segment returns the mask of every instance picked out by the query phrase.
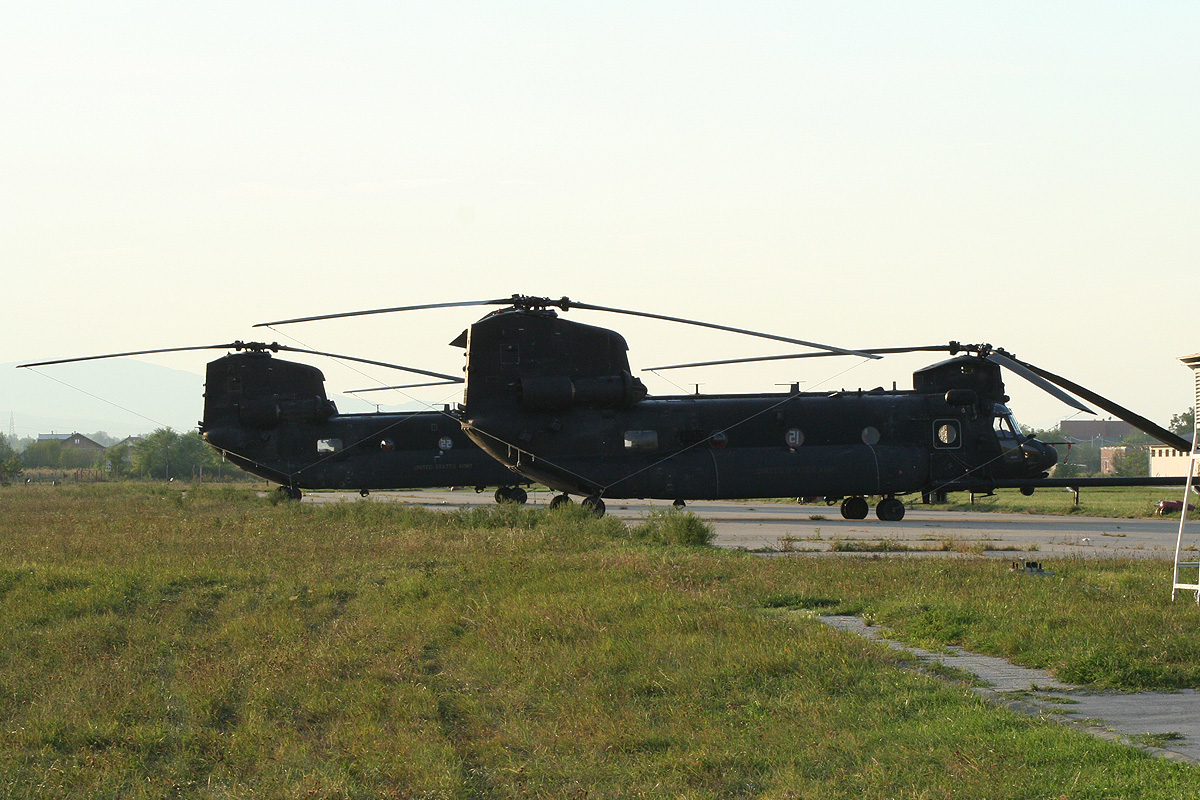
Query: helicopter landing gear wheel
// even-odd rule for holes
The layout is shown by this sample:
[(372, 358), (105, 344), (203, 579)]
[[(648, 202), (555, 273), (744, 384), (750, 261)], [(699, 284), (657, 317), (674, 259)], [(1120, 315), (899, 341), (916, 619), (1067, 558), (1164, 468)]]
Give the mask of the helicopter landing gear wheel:
[(508, 487), (502, 486), (497, 488), (494, 496), (496, 503), (512, 503), (522, 505), (526, 503), (527, 499), (527, 492), (522, 488), (518, 486)]
[(605, 516), (605, 505), (601, 497), (594, 495), (586, 498), (582, 501), (581, 505), (593, 513), (597, 518)]
[(885, 497), (876, 505), (876, 514), (879, 520), (884, 521), (899, 521), (903, 519), (905, 512), (905, 507), (903, 502), (894, 497)]
[(841, 505), (841, 513), (844, 518), (850, 520), (859, 520), (864, 519), (867, 515), (869, 508), (867, 501), (860, 496), (846, 498)]
[(552, 510), (572, 503), (572, 499), (566, 494), (560, 494), (553, 497), (549, 503), (548, 507)]
[(369, 489), (364, 488), (359, 491), (361, 497), (368, 497), (370, 493)]
[(295, 501), (299, 501), (303, 496), (301, 491), (298, 487), (281, 485), (276, 489), (280, 497), (287, 500)]
[(682, 499), (675, 499), (672, 504), (675, 509), (679, 510), (683, 510), (686, 506), (686, 502)]

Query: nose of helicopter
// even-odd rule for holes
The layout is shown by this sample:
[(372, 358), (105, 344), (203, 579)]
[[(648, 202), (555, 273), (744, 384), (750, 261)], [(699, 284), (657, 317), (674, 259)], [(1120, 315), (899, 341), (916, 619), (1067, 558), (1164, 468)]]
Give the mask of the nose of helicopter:
[(1056, 450), (1053, 446), (1032, 438), (1022, 443), (1021, 447), (1025, 464), (1031, 474), (1038, 474), (1046, 472), (1053, 468), (1058, 460), (1058, 455)]

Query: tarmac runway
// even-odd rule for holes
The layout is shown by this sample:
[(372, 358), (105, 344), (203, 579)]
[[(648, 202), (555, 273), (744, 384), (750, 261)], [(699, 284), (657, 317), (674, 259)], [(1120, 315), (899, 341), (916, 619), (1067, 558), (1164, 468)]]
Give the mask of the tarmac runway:
[[(873, 517), (854, 521), (842, 519), (838, 505), (760, 501), (690, 501), (687, 508), (716, 527), (715, 546), (767, 553), (823, 555), (869, 552), (885, 552), (918, 556), (929, 556), (974, 553), (990, 557), (1032, 560), (1054, 556), (1113, 556), (1172, 560), (1179, 529), (1178, 519), (1113, 519), (1076, 515), (1064, 516), (948, 511), (920, 505), (908, 510), (902, 522), (882, 522)], [(437, 510), (495, 502), (491, 493), (460, 489), (374, 492), (369, 496), (377, 500), (413, 503)], [(656, 510), (671, 509), (669, 501), (609, 500), (606, 512), (634, 524)], [(360, 499), (357, 492), (317, 492), (305, 495), (305, 502), (334, 502)], [(1200, 550), (1200, 519), (1185, 528), (1184, 548)], [(530, 492), (527, 508), (546, 507), (554, 493)]]

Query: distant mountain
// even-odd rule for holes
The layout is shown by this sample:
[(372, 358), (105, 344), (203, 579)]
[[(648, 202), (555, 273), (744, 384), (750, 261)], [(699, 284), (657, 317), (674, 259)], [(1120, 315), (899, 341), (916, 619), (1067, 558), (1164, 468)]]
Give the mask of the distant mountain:
[(40, 433), (88, 433), (104, 431), (117, 438), (149, 432), (162, 427), (170, 427), (181, 432), (194, 430), (202, 414), (204, 378), (200, 375), (129, 359), (116, 359), (100, 362), (81, 362), (65, 367), (42, 367), (36, 371), (16, 368), (16, 363), (0, 364), (0, 431), (7, 435), (11, 418), (18, 437), (35, 436)]

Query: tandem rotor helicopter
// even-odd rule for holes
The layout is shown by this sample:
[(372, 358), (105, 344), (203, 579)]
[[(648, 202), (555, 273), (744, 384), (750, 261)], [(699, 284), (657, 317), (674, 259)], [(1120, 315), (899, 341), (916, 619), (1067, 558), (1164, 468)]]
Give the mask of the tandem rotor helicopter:
[[(674, 501), (776, 497), (821, 497), (840, 504), (845, 519), (864, 519), (869, 511), (868, 497), (879, 497), (874, 511), (880, 520), (902, 520), (907, 493), (940, 499), (953, 490), (988, 494), (999, 488), (1018, 488), (1027, 494), (1041, 486), (1172, 485), (1184, 479), (1090, 478), (1053, 479), (1047, 475), (1058, 459), (1053, 446), (1022, 433), (1009, 409), (1000, 369), (1007, 368), (1078, 409), (1094, 413), (1072, 395), (1089, 401), (1178, 450), (1190, 450), (1189, 442), (1096, 393), (991, 346), (958, 344), (853, 350), (692, 320), (552, 298), (515, 295), (507, 298), (374, 309), (260, 323), (264, 327), (365, 315), (465, 306), (498, 306), (450, 343), (467, 351), (463, 403), (450, 414), (471, 442), (524, 481), (542, 483), (559, 493), (549, 504), (553, 507), (576, 497), (600, 515), (607, 499), (648, 498)], [(811, 347), (821, 351), (769, 357), (786, 358), (843, 355), (877, 358), (894, 352), (945, 351), (951, 357), (914, 372), (912, 390), (890, 390), (773, 393), (652, 396), (630, 370), (625, 339), (614, 331), (564, 319), (554, 309), (603, 311), (701, 326)], [(217, 448), (244, 446), (218, 435), (219, 427), (205, 423), (204, 437)], [(323, 422), (312, 418), (300, 448), (319, 446)], [(732, 362), (724, 361), (651, 368), (660, 370)], [(229, 410), (244, 418), (244, 403), (233, 402)]]
[(340, 413), (325, 391), (323, 374), (317, 367), (272, 356), (273, 351), (295, 352), (405, 371), (437, 380), (432, 383), (411, 384), (392, 388), (463, 383), (463, 378), (394, 364), (270, 343), (238, 341), (222, 344), (154, 349), (21, 364), (27, 368), (89, 360), (210, 349), (235, 350), (207, 364), (203, 416), (198, 426), (204, 440), (241, 469), (278, 484), (281, 494), (299, 500), (303, 489), (357, 490), (365, 497), (371, 490), (433, 488), (453, 486), (496, 487), (496, 502), (526, 502), (528, 482), (483, 452), (467, 438), (456, 418), (446, 409), (410, 412)]

